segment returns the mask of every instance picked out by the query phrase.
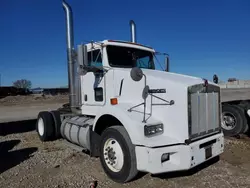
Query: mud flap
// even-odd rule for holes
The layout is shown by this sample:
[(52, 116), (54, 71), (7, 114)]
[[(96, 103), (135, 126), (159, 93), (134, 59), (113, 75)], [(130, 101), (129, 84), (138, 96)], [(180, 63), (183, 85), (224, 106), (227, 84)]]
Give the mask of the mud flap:
[(95, 132), (92, 130), (93, 126), (90, 126), (90, 156), (93, 157), (98, 157), (100, 156), (99, 152), (100, 154), (99, 150), (100, 152), (100, 139), (101, 139), (100, 135), (99, 135)]

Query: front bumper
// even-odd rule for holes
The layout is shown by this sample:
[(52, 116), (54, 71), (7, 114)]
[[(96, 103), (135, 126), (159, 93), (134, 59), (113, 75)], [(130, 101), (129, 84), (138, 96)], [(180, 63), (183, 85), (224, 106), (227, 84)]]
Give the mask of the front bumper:
[[(199, 140), (188, 145), (182, 144), (184, 145), (178, 145), (170, 146), (155, 148), (151, 148), (140, 146), (135, 147), (137, 162), (137, 168), (139, 171), (148, 172), (154, 174), (162, 173), (166, 172), (186, 170), (190, 169), (210, 159), (221, 154), (224, 150), (224, 139), (223, 132), (209, 137)], [(206, 158), (206, 148), (210, 147), (212, 150), (210, 158)], [(166, 153), (170, 154), (169, 155), (169, 159), (162, 163), (162, 155)]]

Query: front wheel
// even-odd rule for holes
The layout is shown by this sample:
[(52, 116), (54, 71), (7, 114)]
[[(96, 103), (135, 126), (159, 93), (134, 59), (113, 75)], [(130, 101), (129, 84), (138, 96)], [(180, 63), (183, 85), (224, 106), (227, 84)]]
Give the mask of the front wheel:
[(136, 163), (135, 147), (132, 143), (127, 132), (124, 127), (120, 126), (113, 126), (109, 128), (108, 128), (103, 132), (101, 136), (100, 155), (100, 160), (103, 168), (105, 172), (112, 180), (120, 183), (124, 183), (129, 181), (133, 179), (137, 174), (138, 173)]

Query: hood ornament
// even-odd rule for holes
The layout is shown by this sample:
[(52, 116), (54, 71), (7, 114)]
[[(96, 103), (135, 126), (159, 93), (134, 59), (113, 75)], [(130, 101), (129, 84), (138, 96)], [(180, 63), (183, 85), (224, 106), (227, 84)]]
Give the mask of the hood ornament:
[(203, 88), (205, 91), (206, 93), (208, 90), (208, 80), (203, 78), (204, 83), (203, 84)]

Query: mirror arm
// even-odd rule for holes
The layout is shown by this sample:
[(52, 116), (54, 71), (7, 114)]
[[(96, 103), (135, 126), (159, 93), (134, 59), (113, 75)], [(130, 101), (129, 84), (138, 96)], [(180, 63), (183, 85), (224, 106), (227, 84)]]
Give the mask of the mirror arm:
[(169, 72), (169, 56), (166, 56), (165, 58), (166, 70), (164, 71)]

